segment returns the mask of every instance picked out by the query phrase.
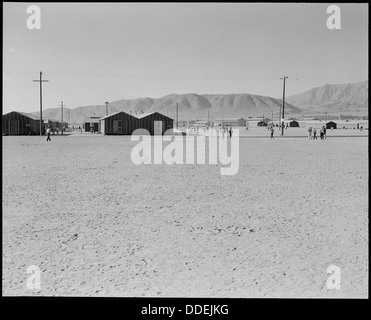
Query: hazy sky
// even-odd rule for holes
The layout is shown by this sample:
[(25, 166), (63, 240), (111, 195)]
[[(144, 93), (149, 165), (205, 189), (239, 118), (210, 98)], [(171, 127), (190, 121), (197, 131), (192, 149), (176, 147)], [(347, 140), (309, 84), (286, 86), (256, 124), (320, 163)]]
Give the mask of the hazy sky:
[[(39, 110), (39, 84), (32, 81), (39, 78), (40, 70), (49, 82), (43, 85), (43, 108), (56, 108), (62, 100), (68, 108), (119, 100), (143, 97), (157, 98), (168, 94), (199, 93), (250, 93), (282, 98), (282, 76), (287, 74), (286, 87), (286, 96), (293, 95), (327, 83), (341, 83), (362, 81), (368, 79), (368, 4), (338, 4), (341, 10), (341, 30), (329, 30), (326, 25), (328, 16), (326, 4), (207, 3), (4, 3), (3, 8), (3, 114), (13, 110), (30, 112)], [(38, 5), (41, 10), (41, 30), (31, 30), (27, 28), (27, 7), (32, 4)]]

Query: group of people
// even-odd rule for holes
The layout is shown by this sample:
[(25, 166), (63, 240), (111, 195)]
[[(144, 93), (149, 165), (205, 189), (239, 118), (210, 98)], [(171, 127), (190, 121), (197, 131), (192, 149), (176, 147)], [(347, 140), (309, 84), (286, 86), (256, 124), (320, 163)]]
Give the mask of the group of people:
[(232, 138), (233, 132), (232, 126), (229, 126), (229, 129), (228, 126), (220, 126), (220, 128), (219, 129), (222, 136), (223, 138), (226, 133), (228, 135), (229, 133), (230, 138)]
[(203, 133), (207, 135), (209, 135), (210, 131), (212, 135), (212, 131), (209, 130), (219, 130), (219, 134), (223, 137), (226, 135), (232, 138), (233, 134), (233, 131), (232, 126), (219, 126), (219, 129), (207, 126), (208, 127), (200, 129), (199, 127), (191, 127), (187, 128), (187, 131), (191, 134), (198, 135)]
[[(270, 139), (274, 139), (274, 123), (273, 125), (272, 123), (268, 125), (267, 128), (267, 129), (270, 133)], [(276, 124), (278, 125), (275, 126), (281, 128), (281, 125)], [(286, 130), (288, 126), (286, 125), (287, 126), (283, 126)]]
[(80, 131), (81, 134), (82, 132), (82, 127), (78, 126), (79, 127), (75, 126), (72, 126), (72, 131), (76, 131), (76, 130)]
[[(47, 141), (51, 141), (50, 134), (55, 134), (55, 133), (59, 134), (60, 129), (57, 127), (52, 126), (49, 124), (48, 123), (45, 127), (45, 132), (47, 136)], [(63, 134), (64, 130), (62, 127), (61, 133)]]
[[(310, 139), (316, 140), (318, 139), (317, 134), (317, 128), (315, 127), (309, 126), (308, 129), (308, 140), (312, 140)], [(322, 127), (319, 131), (321, 140), (325, 140), (326, 138), (326, 128), (327, 127), (323, 126)]]
[[(45, 132), (47, 136), (47, 140), (45, 141), (51, 141), (50, 135), (53, 134), (55, 134), (55, 131), (58, 135), (60, 130), (58, 127), (51, 126), (50, 124), (46, 124), (45, 127)], [(61, 131), (62, 135), (64, 133), (64, 129), (62, 127)]]
[[(315, 127), (309, 126), (308, 129), (308, 138), (309, 140), (313, 139), (316, 140), (318, 139), (317, 134), (317, 128)], [(325, 126), (322, 126), (322, 127), (319, 131), (321, 141), (326, 139), (326, 128)], [(270, 138), (273, 139), (274, 139), (274, 126), (270, 125), (267, 129), (270, 131)]]
[(275, 124), (275, 125), (271, 123), (267, 125), (267, 130), (270, 131), (271, 131), (271, 128), (275, 126), (279, 128), (280, 130), (283, 127), (287, 130), (289, 126), (288, 123), (284, 124)]

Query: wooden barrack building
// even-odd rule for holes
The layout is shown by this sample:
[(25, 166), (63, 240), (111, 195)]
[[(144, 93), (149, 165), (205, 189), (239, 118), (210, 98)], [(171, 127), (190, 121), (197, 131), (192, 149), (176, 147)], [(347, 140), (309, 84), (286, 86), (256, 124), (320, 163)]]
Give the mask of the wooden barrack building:
[[(32, 114), (17, 111), (13, 111), (6, 114), (2, 116), (2, 126), (3, 134), (10, 135), (40, 135), (40, 118)], [(42, 119), (42, 127), (44, 127), (44, 122)]]
[(132, 134), (132, 132), (140, 127), (140, 120), (133, 116), (122, 111), (121, 111), (103, 117), (99, 119), (99, 123), (98, 127), (98, 131), (106, 135), (127, 135)]

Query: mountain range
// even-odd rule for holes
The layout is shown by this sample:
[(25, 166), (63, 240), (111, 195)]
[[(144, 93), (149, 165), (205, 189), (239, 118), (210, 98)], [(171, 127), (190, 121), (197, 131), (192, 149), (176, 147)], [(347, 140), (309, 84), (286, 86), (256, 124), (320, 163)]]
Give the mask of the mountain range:
[(368, 112), (368, 80), (362, 82), (343, 84), (327, 84), (320, 87), (317, 87), (302, 93), (288, 97), (286, 101), (291, 104), (296, 106), (300, 109), (306, 109), (312, 113), (321, 112), (354, 112), (352, 113), (361, 112)]
[[(278, 99), (271, 97), (245, 93), (237, 94), (200, 94), (191, 93), (187, 94), (172, 94), (159, 98), (151, 98), (123, 99), (109, 103), (109, 113), (123, 111), (134, 115), (141, 112), (147, 113), (156, 111), (175, 119), (176, 107), (178, 103), (179, 120), (192, 120), (212, 118), (214, 119), (248, 117), (270, 117), (274, 112), (274, 117), (278, 116), (282, 102)], [(322, 114), (326, 112), (333, 113), (347, 113), (363, 115), (368, 114), (368, 80), (360, 82), (347, 84), (327, 84), (307, 91), (303, 93), (287, 97), (285, 103), (285, 117), (299, 117), (305, 114)], [(105, 105), (88, 105), (72, 109), (64, 108), (64, 120), (72, 123), (81, 124), (92, 116), (105, 116)], [(49, 118), (60, 119), (62, 113), (60, 108), (43, 109), (43, 116)], [(39, 116), (38, 112), (32, 113)]]

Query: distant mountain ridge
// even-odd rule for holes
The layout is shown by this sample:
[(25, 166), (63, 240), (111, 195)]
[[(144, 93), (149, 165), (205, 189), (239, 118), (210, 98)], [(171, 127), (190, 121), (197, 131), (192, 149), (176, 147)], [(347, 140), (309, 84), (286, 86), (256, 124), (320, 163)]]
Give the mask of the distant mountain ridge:
[[(213, 119), (230, 118), (236, 118), (254, 116), (260, 116), (271, 117), (272, 111), (277, 118), (278, 116), (281, 100), (269, 97), (249, 94), (209, 94), (201, 95), (191, 93), (187, 94), (172, 94), (156, 99), (150, 98), (124, 99), (109, 103), (109, 113), (121, 111), (133, 114), (138, 113), (143, 111), (144, 113), (156, 111), (175, 119), (176, 107), (178, 103), (179, 116), (179, 120), (188, 120), (207, 119), (208, 116)], [(64, 108), (63, 116), (64, 120), (73, 123), (81, 123), (93, 116), (105, 116), (105, 105), (90, 105), (72, 109)], [(57, 119), (61, 118), (61, 108), (43, 109), (43, 117), (47, 117)], [(289, 104), (285, 104), (285, 109), (288, 113), (295, 114), (300, 114), (301, 110)], [(34, 112), (35, 115), (39, 115), (39, 112)]]
[[(179, 120), (194, 120), (211, 118), (216, 119), (227, 118), (254, 117), (263, 116), (271, 118), (273, 110), (273, 118), (278, 118), (282, 101), (271, 97), (245, 93), (237, 94), (201, 94), (189, 93), (187, 94), (170, 94), (160, 98), (151, 98), (123, 99), (109, 103), (109, 113), (121, 111), (133, 114), (141, 112), (159, 112), (175, 119), (176, 107), (177, 103), (179, 107)], [(296, 117), (310, 113), (314, 114), (323, 112), (340, 113), (368, 113), (368, 80), (360, 82), (348, 84), (329, 84), (309, 90), (303, 93), (287, 97), (285, 101), (285, 117)], [(64, 108), (63, 119), (71, 123), (82, 123), (92, 116), (105, 116), (105, 105), (97, 105), (82, 106), (72, 109)], [(61, 108), (56, 108), (43, 110), (43, 117), (61, 119)], [(33, 113), (35, 115), (39, 115), (38, 111)]]
[(357, 82), (358, 83), (338, 84), (327, 84), (320, 87), (317, 87), (302, 93), (287, 97), (286, 101), (301, 109), (306, 109), (314, 111), (326, 112), (332, 112), (336, 111), (341, 112), (343, 111), (352, 112), (368, 111), (368, 80)]

